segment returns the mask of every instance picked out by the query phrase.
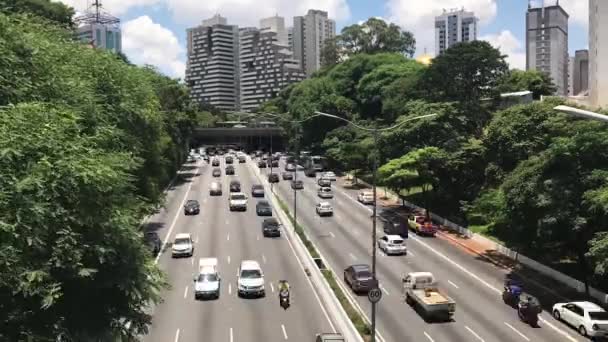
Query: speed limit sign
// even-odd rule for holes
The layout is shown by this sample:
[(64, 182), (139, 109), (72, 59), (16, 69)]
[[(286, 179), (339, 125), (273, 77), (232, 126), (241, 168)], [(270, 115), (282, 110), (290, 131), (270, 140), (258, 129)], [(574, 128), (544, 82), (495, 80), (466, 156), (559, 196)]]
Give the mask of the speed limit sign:
[(368, 298), (371, 303), (375, 303), (379, 302), (382, 296), (382, 291), (378, 288), (377, 287), (372, 289), (368, 292)]

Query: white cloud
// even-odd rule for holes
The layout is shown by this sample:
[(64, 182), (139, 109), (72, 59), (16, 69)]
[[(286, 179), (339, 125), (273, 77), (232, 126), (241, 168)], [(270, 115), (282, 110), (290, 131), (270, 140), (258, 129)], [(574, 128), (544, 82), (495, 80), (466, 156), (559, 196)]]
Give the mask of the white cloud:
[(147, 16), (141, 16), (137, 18), (123, 23), (122, 28), (122, 46), (124, 52), (132, 62), (140, 65), (149, 64), (158, 67), (160, 71), (171, 76), (183, 78), (185, 71), (185, 66), (183, 59), (184, 49), (180, 45), (176, 36), (168, 29), (154, 22)]
[[(154, 5), (159, 3), (163, 0), (102, 0), (102, 9), (107, 12), (114, 16), (120, 16), (128, 12), (129, 9), (136, 7), (142, 7)], [(74, 7), (77, 12), (82, 12), (88, 8), (93, 2), (93, 0), (55, 0), (70, 6)]]
[[(572, 24), (577, 24), (582, 26), (586, 28), (588, 26), (589, 16), (589, 0), (559, 0), (559, 3), (570, 16), (569, 21)], [(545, 6), (554, 5), (558, 0), (544, 0)], [(535, 0), (534, 5), (540, 6), (542, 0)]]
[(522, 70), (525, 70), (526, 62), (526, 56), (524, 51), (522, 51), (523, 44), (508, 30), (504, 30), (498, 34), (490, 34), (479, 37), (479, 40), (485, 40), (501, 51), (501, 53), (507, 55), (506, 59), (509, 64), (510, 68), (514, 68)]
[(340, 21), (350, 18), (350, 10), (346, 0), (301, 0), (297, 1), (291, 0), (164, 0), (167, 7), (172, 13), (174, 18), (179, 21), (188, 25), (192, 25), (198, 23), (203, 19), (209, 18), (215, 14), (219, 14), (227, 18), (229, 24), (236, 24), (240, 26), (258, 26), (261, 18), (273, 16), (278, 14), (286, 19), (286, 26), (292, 26), (292, 16), (305, 15), (308, 9), (317, 9), (327, 11), (330, 18)]
[(468, 11), (474, 11), (476, 15), (480, 20), (480, 24), (484, 25), (492, 21), (496, 15), (497, 9), (496, 0), (387, 0), (388, 15), (391, 21), (400, 25), (405, 29), (411, 31), (415, 36), (417, 43), (417, 52), (420, 53), (426, 48), (430, 54), (434, 51), (434, 41), (435, 35), (434, 18), (442, 13), (443, 9), (464, 8)]

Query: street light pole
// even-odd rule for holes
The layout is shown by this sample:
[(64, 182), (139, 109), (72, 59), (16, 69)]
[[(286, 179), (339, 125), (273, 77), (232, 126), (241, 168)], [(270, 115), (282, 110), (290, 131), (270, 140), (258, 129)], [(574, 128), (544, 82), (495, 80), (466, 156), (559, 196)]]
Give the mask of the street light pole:
[[(294, 157), (295, 161), (294, 182), (294, 186), (297, 182), (298, 166), (299, 155), (298, 150), (299, 146), (299, 128), (296, 122), (295, 127), (295, 155)], [(294, 230), (297, 230), (297, 190), (295, 186), (293, 187), (294, 195), (293, 207), (294, 215)]]
[[(372, 230), (372, 279), (374, 286), (378, 285), (376, 274), (377, 240), (377, 222), (376, 218), (377, 214), (377, 195), (376, 191), (377, 173), (378, 153), (379, 155), (378, 142), (378, 131), (376, 127), (373, 132), (374, 140), (374, 146), (377, 148), (373, 158), (373, 173), (372, 177), (373, 197)], [(376, 301), (372, 301), (371, 318), (371, 341), (376, 342)]]

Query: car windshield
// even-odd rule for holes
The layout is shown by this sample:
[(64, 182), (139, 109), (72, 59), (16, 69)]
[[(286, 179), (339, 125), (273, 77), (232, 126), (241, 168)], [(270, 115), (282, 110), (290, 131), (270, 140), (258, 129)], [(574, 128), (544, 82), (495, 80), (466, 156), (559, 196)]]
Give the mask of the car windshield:
[(270, 220), (265, 220), (264, 223), (265, 225), (270, 226), (279, 226), (278, 221), (272, 219)]
[(607, 320), (608, 322), (608, 312), (602, 311), (592, 311), (594, 312), (589, 312), (589, 317), (593, 320), (600, 320), (602, 321)]
[(195, 201), (188, 201), (186, 204), (186, 206), (195, 206), (199, 204)]
[(258, 270), (242, 270), (241, 273), (241, 278), (253, 279), (262, 277), (261, 276), (261, 272)]
[(216, 274), (211, 273), (209, 274), (199, 274), (198, 280), (196, 281), (201, 282), (213, 282), (218, 281), (218, 278)]
[(358, 272), (357, 273), (357, 277), (360, 278), (371, 278), (371, 272), (367, 271), (360, 271)]
[(259, 204), (257, 205), (262, 206), (269, 206), (269, 203), (266, 201), (261, 201), (257, 203)]
[(187, 238), (180, 238), (176, 239), (174, 243), (175, 245), (186, 244), (190, 243), (190, 240)]
[(261, 190), (264, 188), (260, 185), (254, 185), (252, 186), (253, 190)]
[(238, 194), (240, 195), (232, 195), (232, 199), (235, 200), (244, 200), (245, 198), (245, 196), (243, 195)]

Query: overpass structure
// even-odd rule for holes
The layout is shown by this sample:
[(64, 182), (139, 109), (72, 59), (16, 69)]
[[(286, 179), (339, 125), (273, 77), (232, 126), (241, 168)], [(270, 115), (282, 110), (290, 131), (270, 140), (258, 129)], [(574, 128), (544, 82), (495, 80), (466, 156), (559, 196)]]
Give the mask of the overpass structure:
[(242, 125), (234, 125), (237, 127), (226, 127), (204, 128), (200, 127), (195, 129), (192, 144), (193, 146), (212, 145), (236, 145), (246, 150), (260, 149), (263, 150), (270, 150), (271, 146), (273, 150), (280, 150), (285, 148), (288, 141), (285, 132), (282, 128), (274, 126), (272, 127), (249, 127)]

